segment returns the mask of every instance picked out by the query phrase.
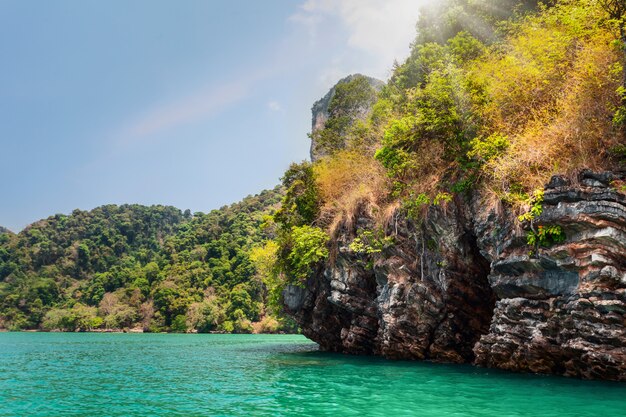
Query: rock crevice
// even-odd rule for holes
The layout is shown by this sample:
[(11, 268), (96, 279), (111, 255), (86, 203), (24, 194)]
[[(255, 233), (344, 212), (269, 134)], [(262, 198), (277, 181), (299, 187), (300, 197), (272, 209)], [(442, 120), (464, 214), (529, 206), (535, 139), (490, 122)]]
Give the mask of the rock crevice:
[(374, 228), (374, 220), (367, 206), (363, 206), (354, 222), (342, 224), (333, 243), (336, 255), (310, 276), (305, 288), (289, 287), (284, 293), (286, 309), (296, 320), (306, 336), (319, 343), (324, 350), (354, 354), (373, 354), (395, 359), (423, 359), (446, 362), (468, 363), (517, 371), (536, 372), (595, 379), (626, 380), (626, 197), (613, 185), (626, 179), (623, 173), (583, 171), (574, 185), (564, 177), (554, 177), (545, 188), (543, 212), (534, 222), (536, 226), (560, 225), (566, 238), (563, 242), (533, 251), (527, 245), (526, 234), (512, 212), (505, 207), (486, 210), (479, 195), (455, 199), (444, 207), (430, 207), (424, 220), (418, 224), (397, 214), (384, 232), (395, 241), (379, 253), (365, 255), (349, 249), (358, 228)]
[(500, 245), (486, 238), (482, 243), (482, 250), (488, 252), (492, 259), (492, 271), (488, 279), (498, 298), (489, 332), (481, 338), (474, 348), (476, 364), (517, 371), (538, 372), (593, 379), (626, 380), (626, 213), (623, 193), (611, 186), (612, 182), (623, 180), (623, 174), (582, 171), (575, 186), (562, 177), (554, 177), (545, 189), (543, 214), (537, 219), (538, 225), (556, 225), (562, 228), (565, 238), (563, 242), (539, 250), (532, 256), (528, 254), (528, 246), (508, 241)]

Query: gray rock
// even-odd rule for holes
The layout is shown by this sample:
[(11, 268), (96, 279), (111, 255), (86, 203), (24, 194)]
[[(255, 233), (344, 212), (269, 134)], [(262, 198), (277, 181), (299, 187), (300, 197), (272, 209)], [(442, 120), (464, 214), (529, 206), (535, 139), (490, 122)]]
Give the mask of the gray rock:
[(570, 180), (564, 177), (559, 175), (554, 175), (551, 179), (547, 185), (546, 184), (546, 189), (552, 189), (569, 186), (572, 182)]
[(538, 249), (532, 255), (514, 214), (505, 207), (485, 211), (480, 194), (466, 200), (457, 198), (444, 209), (431, 206), (425, 222), (418, 226), (398, 214), (393, 224), (388, 224), (386, 234), (394, 236), (395, 244), (381, 253), (367, 256), (352, 252), (348, 245), (356, 235), (355, 224), (365, 226), (374, 224), (369, 207), (362, 206), (355, 221), (341, 224), (333, 251), (338, 255), (310, 276), (305, 296), (297, 289), (285, 294), (286, 307), (301, 327), (305, 335), (318, 342), (323, 349), (352, 354), (376, 354), (384, 357), (470, 363), (516, 371), (548, 373), (574, 377), (626, 381), (626, 201), (624, 195), (610, 188), (613, 179), (624, 177), (619, 173), (583, 171), (576, 186), (559, 177), (553, 178), (545, 192), (543, 213), (533, 225), (560, 225), (565, 232), (565, 241), (553, 246)]
[[(474, 348), (476, 364), (517, 371), (548, 373), (592, 379), (626, 380), (626, 328), (625, 299), (616, 296), (626, 289), (626, 208), (623, 195), (608, 188), (616, 175), (610, 172), (596, 173), (584, 170), (579, 177), (580, 186), (565, 185), (552, 180), (545, 193), (543, 214), (536, 220), (536, 225), (560, 225), (565, 232), (566, 242), (547, 248), (540, 248), (534, 263), (519, 253), (528, 249), (515, 243), (505, 245), (492, 260), (493, 270), (498, 274), (489, 278), (498, 297), (489, 333), (482, 336)], [(484, 238), (479, 238), (479, 242), (490, 242)], [(542, 258), (553, 262), (539, 262)], [(499, 223), (507, 220), (502, 215)]]

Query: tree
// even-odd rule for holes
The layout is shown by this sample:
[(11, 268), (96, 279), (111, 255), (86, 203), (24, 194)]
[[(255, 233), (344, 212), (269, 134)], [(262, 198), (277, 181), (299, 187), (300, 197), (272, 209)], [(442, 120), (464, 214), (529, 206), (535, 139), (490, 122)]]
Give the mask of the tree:
[(603, 8), (609, 15), (610, 19), (618, 21), (620, 26), (620, 35), (623, 41), (626, 35), (626, 30), (624, 26), (625, 22), (626, 12), (626, 1), (622, 0), (599, 0), (599, 2)]
[(599, 0), (599, 2), (602, 7), (608, 14), (610, 19), (615, 21), (619, 27), (620, 39), (620, 47), (622, 51), (622, 83), (618, 93), (621, 98), (621, 107), (617, 112), (614, 120), (620, 124), (625, 135), (626, 135), (626, 0)]
[(259, 310), (257, 303), (251, 297), (244, 284), (239, 284), (233, 288), (229, 295), (230, 304), (229, 309), (229, 316), (234, 317), (234, 313), (237, 311), (242, 311), (246, 318), (258, 320)]
[(154, 316), (155, 312), (154, 306), (152, 300), (145, 301), (147, 302), (142, 303), (139, 309), (139, 313), (144, 331), (150, 330), (151, 323)]
[(319, 213), (319, 196), (315, 181), (315, 174), (311, 163), (304, 161), (299, 164), (292, 163), (282, 178), (283, 185), (287, 190), (282, 202), (282, 207), (275, 213), (275, 220), (287, 228), (312, 223)]
[(188, 310), (186, 323), (188, 329), (193, 329), (200, 333), (205, 333), (216, 330), (226, 319), (226, 314), (222, 307), (218, 303), (217, 298), (213, 295), (207, 295), (202, 302), (198, 302), (191, 304)]

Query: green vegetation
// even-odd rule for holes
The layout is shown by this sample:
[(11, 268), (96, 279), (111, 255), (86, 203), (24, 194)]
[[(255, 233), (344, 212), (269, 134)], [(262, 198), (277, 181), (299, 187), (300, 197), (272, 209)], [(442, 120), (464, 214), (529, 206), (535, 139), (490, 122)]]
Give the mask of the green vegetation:
[(364, 229), (359, 229), (357, 232), (357, 237), (350, 243), (349, 248), (353, 251), (357, 253), (367, 254), (380, 253), (386, 248), (387, 248), (393, 244), (394, 240), (393, 236), (385, 236), (384, 232), (381, 228), (374, 231)]
[(557, 225), (540, 225), (537, 227), (537, 231), (530, 231), (527, 236), (527, 240), (528, 244), (534, 248), (538, 248), (539, 246), (546, 247), (550, 246), (554, 244), (562, 242), (565, 240), (565, 236), (562, 227)]
[(291, 231), (290, 238), (292, 241), (291, 249), (287, 257), (288, 267), (291, 277), (295, 279), (297, 283), (303, 283), (309, 274), (310, 268), (318, 263), (322, 260), (328, 257), (328, 251), (326, 245), (329, 239), (328, 235), (319, 228), (306, 225), (298, 227), (293, 227)]
[(282, 195), (278, 189), (249, 197), (238, 203), (206, 214), (183, 212), (172, 207), (128, 205), (100, 207), (88, 212), (77, 210), (70, 215), (56, 215), (35, 223), (16, 235), (6, 233), (0, 234), (0, 326), (11, 329), (80, 330), (139, 328), (147, 331), (206, 332), (213, 331), (238, 332), (294, 330), (282, 319), (271, 318), (265, 309), (267, 291), (250, 258), (251, 248), (273, 235), (261, 226), (277, 207)]
[(525, 222), (529, 224), (530, 229), (527, 233), (527, 243), (533, 249), (529, 252), (532, 255), (537, 253), (539, 247), (547, 247), (565, 241), (565, 234), (561, 226), (557, 225), (541, 225), (535, 226), (534, 222), (543, 213), (544, 190), (538, 189), (533, 192), (532, 196), (528, 197), (526, 202), (529, 209), (517, 218), (521, 222)]
[(368, 115), (370, 107), (377, 101), (377, 93), (367, 77), (360, 75), (356, 75), (347, 82), (338, 84), (328, 106), (328, 116), (323, 129), (312, 134), (312, 139), (317, 147), (317, 151), (324, 155), (329, 155), (346, 147), (350, 141), (361, 137), (357, 135), (353, 135), (354, 129)]
[(359, 258), (358, 263), (368, 269), (373, 269), (373, 260), (370, 255), (382, 253), (386, 249), (390, 247), (394, 244), (395, 240), (393, 236), (386, 236), (384, 232), (380, 227), (374, 231), (365, 229), (357, 229), (357, 235), (349, 245), (350, 250), (357, 254), (365, 255), (366, 262), (360, 259)]
[(349, 248), (357, 254), (380, 254), (392, 239), (380, 231), (400, 211), (418, 226), (432, 206), (445, 206), (478, 190), (488, 202), (504, 202), (521, 214), (519, 221), (529, 223), (528, 243), (536, 249), (563, 241), (564, 231), (556, 225), (534, 225), (542, 210), (542, 188), (553, 174), (572, 174), (582, 168), (601, 170), (618, 168), (626, 162), (626, 23), (624, 1), (614, 0), (446, 0), (422, 13), (408, 59), (395, 65), (389, 82), (380, 89), (366, 77), (354, 75), (321, 101), (329, 100), (326, 124), (312, 135), (321, 157), (317, 161), (292, 164), (282, 178), (284, 194), (278, 209), (279, 193), (270, 191), (206, 215), (185, 213), (169, 207), (107, 206), (88, 212), (75, 211), (71, 216), (53, 216), (16, 235), (0, 233), (0, 327), (80, 329), (138, 327), (155, 331), (274, 331), (290, 324), (280, 314), (282, 292), (286, 285), (303, 285), (326, 258), (334, 257), (328, 246), (339, 230), (355, 231), (355, 219), (364, 212), (374, 220), (373, 230), (359, 230)]
[(616, 47), (622, 51), (622, 58), (621, 67), (622, 81), (616, 92), (620, 99), (620, 104), (615, 109), (613, 120), (615, 126), (622, 129), (622, 131), (626, 136), (626, 3), (622, 0), (598, 0), (599, 4), (607, 14), (613, 25), (618, 27), (619, 33), (619, 40), (615, 40)]
[(286, 191), (280, 208), (275, 214), (266, 227), (274, 230), (275, 236), (255, 248), (252, 252), (252, 258), (257, 268), (261, 273), (265, 284), (269, 291), (268, 304), (270, 311), (279, 316), (282, 309), (282, 292), (287, 284), (302, 286), (315, 266), (328, 256), (328, 251), (326, 247), (329, 237), (321, 228), (309, 225), (319, 214), (319, 191), (314, 180), (315, 176), (312, 163), (304, 162), (300, 164), (292, 164), (285, 174), (282, 179)]
[(530, 207), (528, 211), (518, 217), (519, 222), (532, 222), (543, 213), (543, 209), (544, 193), (543, 189), (538, 189), (533, 192), (532, 196), (528, 197), (526, 200), (527, 205)]
[[(324, 156), (315, 162), (292, 166), (283, 179), (287, 194), (276, 220), (277, 237), (264, 247), (266, 270), (271, 271), (268, 287), (277, 289), (272, 298), (276, 304), (285, 285), (302, 282), (324, 255), (294, 266), (295, 258), (314, 253), (324, 254), (320, 245), (342, 228), (354, 231), (354, 220), (364, 211), (376, 221), (372, 230), (359, 230), (349, 248), (356, 253), (373, 254), (382, 251), (388, 239), (378, 231), (399, 209), (418, 225), (432, 205), (445, 205), (473, 190), (481, 192), (487, 203), (501, 201), (521, 213), (519, 221), (529, 224), (528, 242), (535, 250), (560, 242), (566, 237), (559, 225), (535, 225), (542, 210), (542, 192), (538, 192), (553, 174), (572, 174), (583, 167), (598, 170), (619, 168), (624, 161), (625, 136), (623, 132), (626, 62), (624, 1), (602, 0), (561, 0), (544, 2), (508, 0), (447, 0), (423, 12), (417, 25), (418, 33), (407, 60), (396, 64), (389, 82), (378, 91), (369, 91), (363, 82), (344, 83), (332, 104), (332, 114), (322, 130), (315, 132), (315, 138), (326, 147)], [(314, 230), (318, 238), (305, 253), (294, 253), (299, 227)], [(358, 108), (359, 117), (344, 117), (353, 114)]]

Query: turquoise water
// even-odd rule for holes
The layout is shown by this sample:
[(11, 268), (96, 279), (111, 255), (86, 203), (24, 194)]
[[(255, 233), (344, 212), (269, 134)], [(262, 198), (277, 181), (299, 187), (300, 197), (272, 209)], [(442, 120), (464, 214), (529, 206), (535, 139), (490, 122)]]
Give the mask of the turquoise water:
[(0, 416), (359, 416), (626, 416), (626, 384), (593, 382), (553, 377), (514, 374), (465, 366), (453, 366), (411, 362), (394, 362), (374, 358), (352, 357), (318, 352), (315, 345), (299, 335), (197, 335), (129, 334), (19, 333), (0, 333)]

